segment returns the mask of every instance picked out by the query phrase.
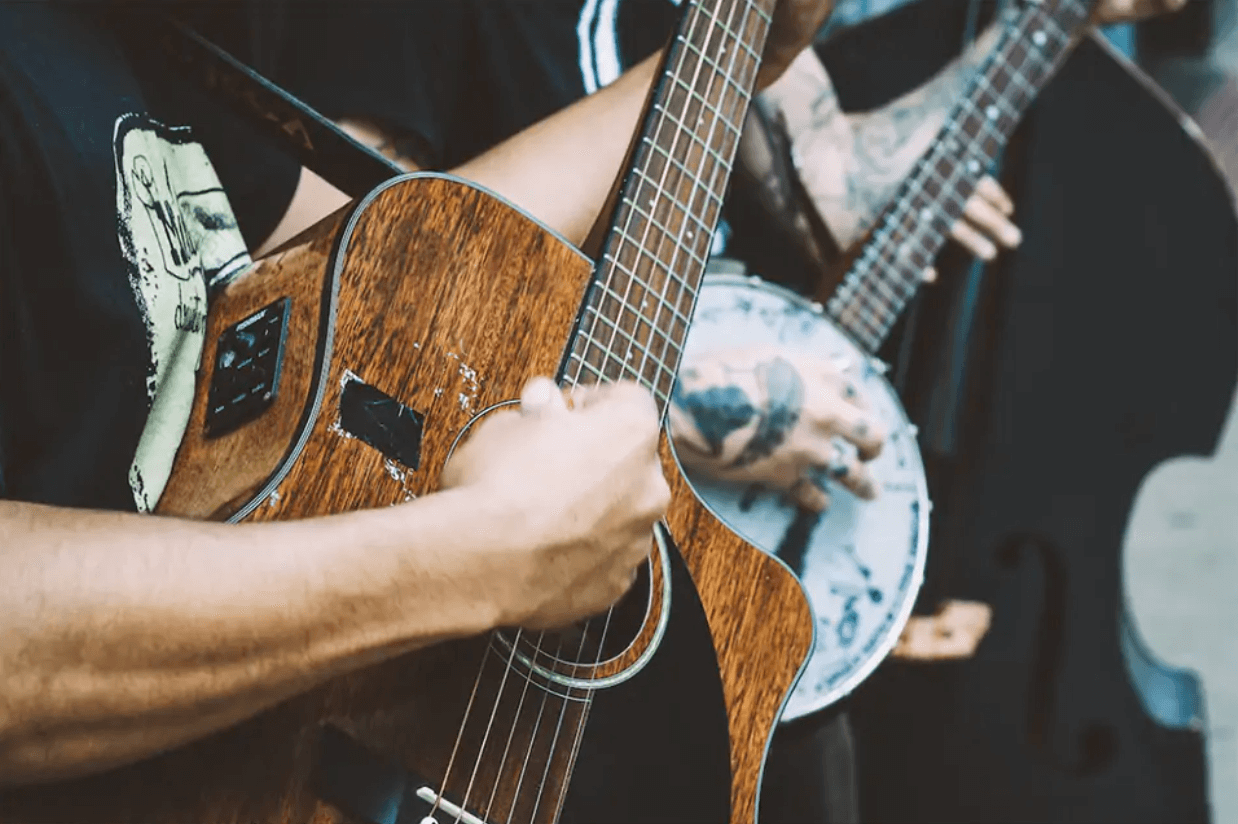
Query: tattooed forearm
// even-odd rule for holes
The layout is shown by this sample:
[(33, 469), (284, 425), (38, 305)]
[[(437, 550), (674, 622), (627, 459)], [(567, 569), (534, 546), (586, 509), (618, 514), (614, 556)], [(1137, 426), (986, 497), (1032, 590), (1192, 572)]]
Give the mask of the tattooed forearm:
[[(724, 458), (725, 440), (740, 430), (752, 426), (752, 433), (729, 466), (736, 469), (747, 466), (771, 455), (787, 438), (798, 422), (804, 399), (803, 381), (795, 367), (787, 360), (777, 357), (748, 369), (723, 368), (724, 380), (716, 383), (703, 383), (694, 370), (685, 369), (673, 392), (672, 403), (680, 419), (690, 422), (712, 459)], [(756, 402), (734, 379), (741, 374), (750, 377), (745, 383), (755, 383)], [(691, 447), (691, 443), (678, 436), (676, 441)]]
[(976, 69), (997, 43), (999, 31), (992, 26), (965, 52), (924, 85), (876, 111), (849, 115), (842, 111), (830, 79), (815, 53), (808, 49), (764, 95), (780, 112), (793, 146), (797, 170), (820, 215), (841, 247), (856, 243), (892, 197), (899, 184), (936, 135)]
[(840, 206), (851, 215), (853, 237), (837, 237), (842, 244), (854, 242), (872, 223), (893, 196), (899, 184), (940, 131), (950, 111), (963, 94), (975, 71), (996, 45), (1000, 32), (996, 26), (991, 26), (959, 58), (955, 59), (924, 85), (876, 111), (850, 116), (852, 131), (851, 153), (846, 176), (846, 201)]

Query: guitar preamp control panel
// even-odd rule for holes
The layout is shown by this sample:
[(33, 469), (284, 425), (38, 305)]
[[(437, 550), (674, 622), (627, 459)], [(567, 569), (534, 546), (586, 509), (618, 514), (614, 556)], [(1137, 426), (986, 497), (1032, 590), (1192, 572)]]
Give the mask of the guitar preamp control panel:
[(291, 298), (283, 297), (226, 329), (218, 340), (205, 420), (206, 437), (218, 437), (258, 417), (273, 403), (277, 395)]

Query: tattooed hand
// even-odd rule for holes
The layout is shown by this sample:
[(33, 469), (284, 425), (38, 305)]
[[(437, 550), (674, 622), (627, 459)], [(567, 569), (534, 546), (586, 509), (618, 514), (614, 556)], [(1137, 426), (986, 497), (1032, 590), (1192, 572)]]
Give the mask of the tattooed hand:
[[(809, 476), (824, 468), (833, 478), (866, 500), (876, 496), (876, 487), (865, 462), (879, 454), (885, 437), (859, 388), (827, 360), (807, 357), (770, 347), (715, 353), (686, 361), (681, 369), (670, 407), (671, 433), (681, 460), (687, 467), (721, 480), (762, 485), (787, 492), (797, 504), (819, 512), (829, 505), (828, 495)], [(859, 459), (849, 458), (834, 439), (846, 440), (855, 446)]]

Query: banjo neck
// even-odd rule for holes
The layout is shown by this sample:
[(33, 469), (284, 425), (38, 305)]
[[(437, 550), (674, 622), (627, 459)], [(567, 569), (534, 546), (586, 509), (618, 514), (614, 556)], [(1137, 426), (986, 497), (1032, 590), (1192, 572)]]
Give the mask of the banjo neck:
[(918, 287), (925, 269), (931, 266), (976, 187), (1011, 136), (1027, 108), (1065, 60), (1079, 33), (1087, 25), (1095, 0), (1021, 0), (1010, 11), (994, 51), (978, 67), (961, 100), (955, 105), (938, 135), (900, 187), (824, 309), (831, 318), (871, 353), (879, 348)]

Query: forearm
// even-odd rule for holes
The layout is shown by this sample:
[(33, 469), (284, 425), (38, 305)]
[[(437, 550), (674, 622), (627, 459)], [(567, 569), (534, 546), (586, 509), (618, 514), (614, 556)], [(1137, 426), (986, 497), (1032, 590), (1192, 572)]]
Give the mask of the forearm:
[(419, 508), (397, 520), (389, 509), (282, 524), (231, 526), (113, 513), (88, 512), (0, 502), (0, 576), (6, 590), (0, 609), (0, 782), (23, 783), (89, 772), (132, 761), (235, 723), (330, 677), (440, 639), (482, 632), (499, 618), (494, 609), (471, 596), (454, 570), (470, 553), (453, 497), (435, 495), (407, 506)]
[[(579, 246), (585, 239), (607, 200), (629, 147), (661, 57), (659, 51), (625, 73), (613, 83), (533, 125), (449, 172), (491, 189)], [(348, 202), (347, 196), (308, 169), (303, 169), (292, 202), (274, 232), (253, 251), (258, 258)], [(378, 131), (361, 129), (354, 120), (346, 128), (357, 139), (376, 147), (385, 139)]]
[(539, 122), (456, 169), (452, 173), (486, 186), (579, 245), (584, 241), (605, 204), (628, 151), (661, 58), (660, 51), (638, 64), (606, 87)]
[(893, 196), (896, 189), (934, 139), (977, 68), (996, 45), (1000, 31), (991, 25), (968, 49), (921, 86), (877, 110), (865, 113), (844, 114), (828, 76), (813, 52), (805, 52), (782, 78), (767, 91), (784, 115), (795, 148), (799, 173), (819, 212), (839, 245), (845, 248), (857, 242)]
[(938, 135), (950, 112), (963, 95), (976, 70), (997, 44), (1000, 31), (996, 25), (988, 27), (967, 50), (922, 86), (873, 112), (849, 116), (853, 134), (851, 161), (847, 177), (848, 184), (844, 203), (839, 205), (856, 217), (853, 242), (868, 228), (893, 197), (897, 188)]

